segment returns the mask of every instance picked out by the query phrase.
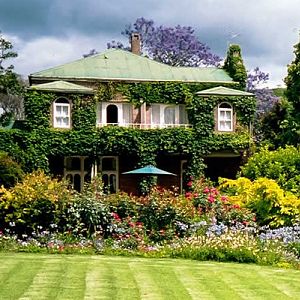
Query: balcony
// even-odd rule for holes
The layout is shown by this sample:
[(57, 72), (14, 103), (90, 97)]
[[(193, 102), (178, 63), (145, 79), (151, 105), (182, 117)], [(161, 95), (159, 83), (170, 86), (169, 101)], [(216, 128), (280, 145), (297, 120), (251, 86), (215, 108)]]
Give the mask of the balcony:
[(100, 128), (107, 126), (116, 126), (130, 128), (146, 130), (151, 129), (155, 129), (174, 128), (179, 128), (177, 127), (186, 128), (190, 128), (193, 126), (189, 124), (154, 124), (134, 123), (97, 123), (97, 127)]

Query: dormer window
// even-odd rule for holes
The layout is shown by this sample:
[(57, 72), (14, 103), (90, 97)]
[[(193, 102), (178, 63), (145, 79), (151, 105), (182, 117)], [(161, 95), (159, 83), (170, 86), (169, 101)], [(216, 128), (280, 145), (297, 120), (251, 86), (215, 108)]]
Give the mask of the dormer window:
[(232, 106), (228, 103), (220, 103), (218, 106), (218, 131), (223, 131), (228, 132), (233, 131), (233, 110)]
[(64, 98), (58, 98), (53, 104), (53, 127), (56, 128), (69, 128), (71, 127), (70, 108), (70, 103), (68, 99)]

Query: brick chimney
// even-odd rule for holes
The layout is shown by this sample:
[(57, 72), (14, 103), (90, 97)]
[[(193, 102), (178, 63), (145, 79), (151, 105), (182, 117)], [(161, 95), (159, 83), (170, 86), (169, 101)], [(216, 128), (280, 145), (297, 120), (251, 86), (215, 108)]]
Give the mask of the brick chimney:
[(131, 52), (135, 54), (140, 55), (141, 53), (141, 47), (140, 34), (135, 32), (131, 34)]

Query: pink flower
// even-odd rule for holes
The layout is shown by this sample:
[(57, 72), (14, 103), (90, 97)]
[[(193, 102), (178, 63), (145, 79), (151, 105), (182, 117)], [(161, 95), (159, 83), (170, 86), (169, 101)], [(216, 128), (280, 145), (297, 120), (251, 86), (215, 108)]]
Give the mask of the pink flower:
[(190, 199), (191, 198), (193, 194), (190, 192), (186, 192), (185, 195), (186, 198)]
[(115, 220), (120, 221), (121, 219), (117, 213), (113, 212), (112, 211), (112, 216)]
[(192, 196), (197, 197), (200, 195), (198, 193), (193, 193), (195, 194)]
[(206, 194), (210, 192), (210, 189), (207, 187), (205, 187), (203, 191), (203, 193), (207, 193)]
[(187, 184), (188, 187), (192, 187), (193, 183), (192, 181), (189, 181)]
[(226, 202), (228, 200), (227, 197), (228, 196), (223, 196), (225, 195), (221, 196), (221, 200), (222, 202)]
[(214, 203), (215, 202), (215, 198), (211, 195), (208, 197), (208, 201), (211, 203)]

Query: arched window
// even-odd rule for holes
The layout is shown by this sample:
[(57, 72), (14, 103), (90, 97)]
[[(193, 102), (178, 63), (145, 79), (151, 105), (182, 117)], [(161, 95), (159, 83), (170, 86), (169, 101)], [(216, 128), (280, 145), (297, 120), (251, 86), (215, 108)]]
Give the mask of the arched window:
[(223, 102), (225, 103), (220, 103), (218, 106), (218, 131), (233, 131), (233, 110), (232, 106), (228, 103)]
[(118, 107), (116, 105), (112, 104), (111, 104), (107, 106), (106, 111), (106, 119), (108, 124), (118, 124)]
[(70, 128), (71, 126), (70, 113), (70, 101), (65, 98), (59, 98), (53, 102), (53, 127), (58, 128)]

